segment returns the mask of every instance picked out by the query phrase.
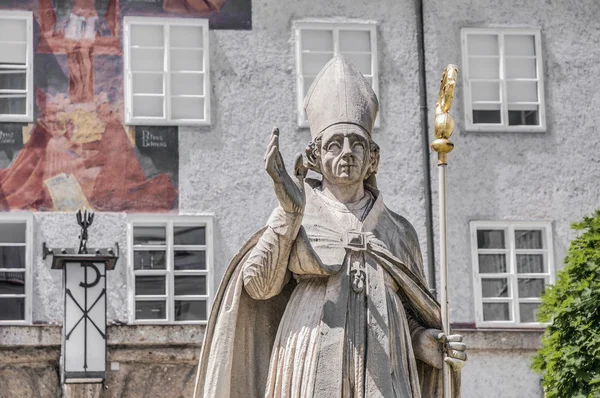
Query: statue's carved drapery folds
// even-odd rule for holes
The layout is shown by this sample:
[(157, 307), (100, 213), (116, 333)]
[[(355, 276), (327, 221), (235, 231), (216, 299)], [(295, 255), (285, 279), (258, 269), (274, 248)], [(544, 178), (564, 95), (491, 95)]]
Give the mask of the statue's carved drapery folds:
[[(216, 297), (207, 329), (199, 366), (196, 397), (441, 397), (441, 344), (427, 344), (427, 336), (441, 327), (439, 306), (427, 289), (417, 234), (409, 222), (386, 207), (383, 196), (376, 187), (375, 180), (380, 151), (371, 136), (378, 109), (377, 99), (369, 84), (355, 67), (342, 57), (336, 57), (328, 63), (315, 80), (304, 102), (313, 138), (304, 158), (297, 157), (292, 178), (287, 174), (278, 150), (278, 130), (273, 133), (266, 157), (266, 168), (273, 179), (280, 205), (274, 210), (266, 225), (247, 242), (229, 266)], [(322, 174), (322, 180), (305, 179), (307, 167)], [(465, 351), (460, 342), (456, 351)]]

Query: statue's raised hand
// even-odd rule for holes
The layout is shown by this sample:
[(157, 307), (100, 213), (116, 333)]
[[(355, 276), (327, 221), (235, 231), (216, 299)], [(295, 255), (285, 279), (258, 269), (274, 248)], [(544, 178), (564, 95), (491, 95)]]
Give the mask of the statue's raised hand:
[(279, 201), (280, 206), (287, 212), (301, 214), (304, 210), (305, 201), (304, 184), (304, 177), (306, 176), (307, 170), (303, 163), (302, 155), (299, 153), (295, 156), (294, 165), (294, 177), (290, 176), (287, 172), (279, 149), (279, 129), (274, 126), (270, 139), (265, 156), (265, 169), (274, 182), (275, 193)]

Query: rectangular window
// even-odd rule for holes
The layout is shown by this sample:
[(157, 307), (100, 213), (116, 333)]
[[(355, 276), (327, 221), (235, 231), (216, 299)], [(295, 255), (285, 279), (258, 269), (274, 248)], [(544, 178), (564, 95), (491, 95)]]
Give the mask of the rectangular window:
[(207, 322), (211, 302), (212, 286), (212, 218), (204, 216), (173, 216), (169, 217), (131, 216), (129, 226), (130, 297), (132, 305), (130, 319), (134, 323), (203, 323)]
[(31, 281), (32, 217), (28, 215), (9, 215), (5, 214), (0, 217), (0, 324), (26, 324), (31, 323), (31, 300), (32, 292)]
[(210, 125), (210, 101), (208, 25), (208, 19), (191, 19), (136, 17), (124, 17), (125, 37), (124, 42), (126, 123), (132, 125)]
[[(297, 81), (297, 102), (298, 124), (302, 127), (308, 127), (308, 123), (303, 106), (304, 99), (312, 83), (317, 75), (330, 59), (337, 55), (342, 54), (358, 68), (372, 85), (375, 92), (379, 97), (378, 82), (377, 42), (376, 24), (372, 23), (305, 22), (295, 21), (295, 28)], [(379, 128), (379, 116), (374, 126)]]
[(554, 282), (554, 270), (552, 249), (551, 226), (550, 222), (493, 222), (473, 221), (471, 225), (471, 242), (473, 255), (476, 317), (476, 325), (482, 327), (542, 327), (537, 318), (537, 311), (541, 302), (540, 298), (546, 286)]
[(507, 131), (540, 132), (545, 131), (545, 118), (542, 57), (541, 50), (541, 35), (539, 29), (485, 29), (465, 28), (461, 30), (463, 66), (462, 71), (464, 87), (466, 129), (472, 131)]
[(33, 117), (33, 32), (32, 13), (21, 11), (4, 11), (0, 12), (0, 122), (33, 122)]

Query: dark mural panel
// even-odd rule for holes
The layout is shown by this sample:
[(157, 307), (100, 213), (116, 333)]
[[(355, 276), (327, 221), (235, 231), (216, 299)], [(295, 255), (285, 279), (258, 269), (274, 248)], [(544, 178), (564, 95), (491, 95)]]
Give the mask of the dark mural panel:
[(251, 29), (251, 0), (0, 0), (0, 9), (31, 9), (34, 13), (34, 104), (34, 123), (0, 123), (0, 210), (72, 211), (85, 206), (99, 211), (162, 212), (176, 210), (178, 205), (178, 140), (177, 127), (137, 127), (124, 125), (124, 108), (122, 36), (122, 19), (125, 14), (160, 17), (207, 17), (212, 29)]

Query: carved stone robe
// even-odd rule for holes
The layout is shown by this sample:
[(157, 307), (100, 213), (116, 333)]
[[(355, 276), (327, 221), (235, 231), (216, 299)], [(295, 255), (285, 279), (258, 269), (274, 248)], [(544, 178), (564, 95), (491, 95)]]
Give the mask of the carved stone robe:
[[(318, 181), (307, 180), (306, 189), (307, 201), (303, 217), (287, 214), (278, 207), (272, 215), (267, 227), (255, 234), (235, 258), (227, 271), (214, 303), (206, 334), (198, 372), (196, 397), (440, 397), (440, 372), (415, 358), (412, 348), (412, 336), (423, 328), (440, 327), (439, 306), (427, 290), (417, 236), (409, 222), (386, 208), (381, 194), (372, 188), (363, 202), (347, 207), (323, 196)], [(302, 225), (294, 227), (296, 216)]]

